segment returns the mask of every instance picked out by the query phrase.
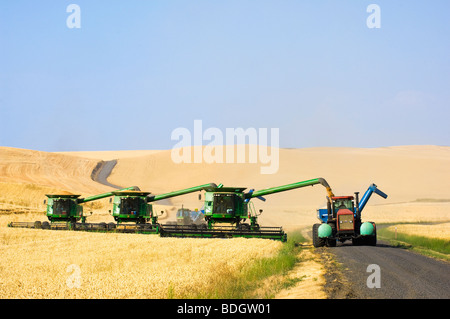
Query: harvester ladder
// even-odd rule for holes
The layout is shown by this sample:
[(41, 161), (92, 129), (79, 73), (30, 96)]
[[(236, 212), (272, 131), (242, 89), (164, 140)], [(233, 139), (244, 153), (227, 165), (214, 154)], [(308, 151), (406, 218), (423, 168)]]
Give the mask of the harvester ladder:
[(257, 216), (255, 206), (254, 208), (254, 203), (251, 201), (249, 201), (248, 204), (249, 217), (255, 217)]

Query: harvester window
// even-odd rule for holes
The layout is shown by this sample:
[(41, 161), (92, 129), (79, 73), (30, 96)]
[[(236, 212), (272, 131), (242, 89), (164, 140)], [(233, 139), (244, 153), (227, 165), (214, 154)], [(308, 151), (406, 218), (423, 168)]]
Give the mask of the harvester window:
[(72, 201), (68, 199), (60, 199), (53, 202), (53, 214), (58, 215), (69, 215), (70, 213), (71, 203)]
[(234, 195), (232, 194), (222, 194), (218, 195), (215, 195), (213, 205), (215, 214), (223, 214), (221, 215), (230, 214), (234, 214)]
[(125, 214), (130, 214), (135, 213), (135, 214), (139, 212), (140, 201), (139, 198), (122, 198), (121, 208), (121, 212)]

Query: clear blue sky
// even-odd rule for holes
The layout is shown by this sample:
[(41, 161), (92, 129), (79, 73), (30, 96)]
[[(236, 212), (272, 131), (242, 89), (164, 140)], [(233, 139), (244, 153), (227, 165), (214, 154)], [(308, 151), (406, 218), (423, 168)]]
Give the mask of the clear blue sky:
[[(30, 1), (0, 1), (0, 145), (48, 151), (169, 149), (177, 143), (171, 140), (171, 132), (180, 126), (193, 130), (194, 119), (203, 120), (203, 127), (230, 128), (280, 128), (280, 146), (293, 148), (325, 146), (373, 147), (416, 144), (450, 145), (450, 2), (446, 0), (395, 1), (247, 0), (225, 0), (81, 1)], [(81, 7), (81, 29), (68, 29), (66, 7), (73, 2)], [(381, 7), (381, 29), (368, 29), (366, 7), (373, 2)]]

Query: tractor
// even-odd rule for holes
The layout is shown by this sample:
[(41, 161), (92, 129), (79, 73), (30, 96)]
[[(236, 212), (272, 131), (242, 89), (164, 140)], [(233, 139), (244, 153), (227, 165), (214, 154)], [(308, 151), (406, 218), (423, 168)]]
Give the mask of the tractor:
[(314, 247), (323, 247), (321, 246), (335, 247), (338, 241), (343, 243), (347, 240), (351, 240), (353, 245), (368, 245), (375, 246), (377, 242), (376, 224), (373, 222), (362, 222), (361, 218), (361, 214), (372, 194), (374, 193), (386, 199), (387, 195), (376, 187), (378, 185), (371, 184), (359, 202), (359, 192), (355, 192), (354, 196), (327, 196), (327, 208), (322, 208), (317, 210), (317, 215), (321, 223), (313, 225), (312, 234)]
[(176, 216), (176, 220), (175, 224), (184, 226), (187, 225), (194, 225), (198, 227), (206, 228), (206, 223), (204, 220), (204, 211), (200, 211), (196, 209), (195, 210), (191, 210), (183, 207), (177, 211)]

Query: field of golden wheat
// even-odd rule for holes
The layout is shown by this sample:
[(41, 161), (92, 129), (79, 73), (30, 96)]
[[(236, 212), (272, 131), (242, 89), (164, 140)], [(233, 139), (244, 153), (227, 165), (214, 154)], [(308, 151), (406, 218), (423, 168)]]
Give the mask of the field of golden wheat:
[[(115, 234), (64, 231), (51, 231), (28, 229), (14, 229), (1, 226), (0, 231), (0, 250), (2, 254), (0, 261), (0, 298), (165, 298), (192, 295), (210, 288), (218, 276), (239, 272), (253, 261), (261, 258), (275, 256), (283, 243), (258, 239), (193, 239), (161, 238), (155, 235)], [(5, 218), (1, 218), (3, 226)]]
[[(176, 165), (170, 161), (170, 151), (134, 151), (67, 153), (61, 154), (0, 147), (0, 275), (0, 298), (166, 298), (184, 296), (195, 296), (197, 292), (211, 289), (218, 277), (238, 273), (257, 259), (277, 255), (283, 243), (257, 239), (180, 239), (146, 235), (89, 233), (7, 228), (8, 221), (46, 221), (44, 200), (45, 194), (67, 191), (85, 196), (111, 191), (111, 188), (95, 182), (89, 176), (99, 160), (119, 159), (109, 179), (114, 184), (126, 186), (136, 185), (155, 194), (211, 182), (260, 189), (318, 177), (326, 178), (337, 195), (351, 195), (355, 191), (363, 192), (373, 181), (390, 196), (385, 200), (374, 195), (365, 209), (363, 219), (378, 223), (431, 222), (446, 223), (438, 225), (397, 225), (399, 231), (419, 233), (431, 237), (448, 238), (450, 215), (449, 189), (450, 171), (450, 147), (412, 146), (374, 149), (326, 148), (292, 150), (280, 149), (280, 171), (272, 176), (260, 175), (257, 168), (248, 164), (222, 165)], [(315, 209), (324, 203), (325, 189), (316, 186), (269, 196), (267, 202), (256, 201), (256, 209), (265, 209), (258, 222), (265, 226), (281, 226), (285, 229), (310, 229), (317, 221)], [(171, 218), (178, 207), (201, 208), (196, 193), (173, 199), (169, 205), (155, 205), (154, 210), (166, 212), (160, 220)], [(88, 222), (112, 221), (108, 198), (83, 205), (85, 213), (94, 212)], [(320, 291), (323, 281), (316, 263), (309, 270), (304, 262), (295, 272), (317, 284), (311, 291)], [(306, 287), (294, 296), (308, 295)], [(292, 292), (282, 292), (283, 299), (290, 296)]]
[(396, 232), (403, 233), (409, 235), (423, 236), (423, 237), (440, 239), (449, 240), (450, 242), (450, 223), (443, 223), (439, 224), (401, 224), (393, 226), (388, 227), (389, 230), (393, 232), (398, 231)]

